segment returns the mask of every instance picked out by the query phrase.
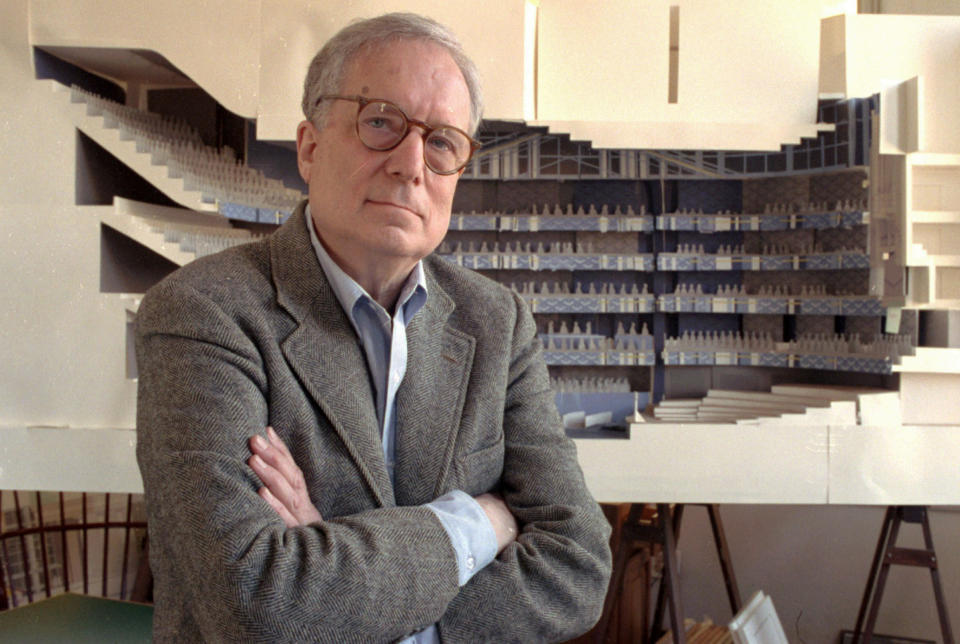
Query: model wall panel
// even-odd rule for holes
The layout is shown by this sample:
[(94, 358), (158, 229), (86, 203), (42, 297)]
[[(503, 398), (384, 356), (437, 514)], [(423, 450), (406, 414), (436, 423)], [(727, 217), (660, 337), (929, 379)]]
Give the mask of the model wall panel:
[(748, 213), (763, 213), (768, 205), (781, 204), (807, 204), (810, 200), (810, 176), (806, 175), (797, 176), (744, 180), (743, 185), (743, 212)]
[[(581, 1), (558, 0), (540, 4), (538, 31), (538, 88), (537, 119), (592, 140), (601, 147), (617, 147), (615, 132), (620, 131), (620, 146), (695, 149), (775, 149), (783, 142), (813, 131), (814, 113), (808, 106), (809, 97), (817, 95), (818, 45), (821, 14), (829, 2), (774, 3), (746, 0), (720, 4), (701, 0), (639, 3), (625, 0), (603, 3), (603, 11), (584, 11)], [(670, 6), (679, 6), (678, 101), (668, 103)], [(677, 142), (662, 146), (665, 132)], [(738, 137), (742, 147), (730, 148)]]
[(623, 254), (646, 252), (645, 245), (646, 238), (638, 238), (638, 233), (631, 233), (615, 234), (595, 232), (577, 232), (576, 237), (576, 246), (582, 249), (592, 249), (598, 253)]
[(481, 212), (485, 209), (484, 204), (485, 182), (481, 181), (460, 181), (457, 186), (453, 201), (452, 210), (455, 213), (462, 213)]
[(700, 211), (707, 213), (715, 213), (727, 211), (737, 213), (742, 212), (743, 182), (730, 180), (713, 180), (709, 181), (697, 180), (680, 180), (676, 182), (678, 194), (677, 205), (677, 210)]
[(260, 1), (211, 0), (199, 3), (182, 0), (147, 0), (137, 3), (95, 0), (30, 0), (30, 32), (32, 45), (43, 45), (143, 49), (158, 52), (217, 99), (226, 108), (242, 116), (256, 116), (259, 98), (259, 68), (261, 60), (259, 35), (260, 18)]
[(768, 335), (775, 341), (779, 342), (784, 340), (783, 335), (783, 317), (779, 315), (770, 315), (746, 314), (742, 316), (742, 329), (745, 334), (755, 334)]
[(869, 341), (873, 338), (880, 336), (882, 332), (881, 318), (865, 316), (847, 316), (844, 320), (844, 332), (848, 334), (858, 334), (862, 341)]
[(913, 166), (912, 202), (911, 209), (921, 211), (941, 211), (960, 212), (960, 167), (956, 166)]
[(735, 286), (741, 283), (743, 273), (735, 271), (712, 271), (708, 272), (693, 272), (687, 273), (683, 272), (675, 274), (675, 283), (678, 288), (683, 285), (689, 290), (696, 290), (697, 286), (700, 285), (704, 293), (716, 293), (719, 288), (724, 287)]
[(865, 172), (858, 170), (858, 171), (817, 174), (809, 176), (809, 201), (815, 203), (826, 203), (828, 208), (834, 208), (837, 202), (853, 201), (866, 203), (868, 197), (867, 188), (867, 176)]
[(744, 286), (748, 292), (757, 292), (762, 288), (775, 288), (779, 286), (793, 294), (800, 293), (804, 287), (809, 289), (821, 285), (826, 285), (828, 294), (844, 293), (855, 294), (866, 294), (869, 278), (869, 270), (835, 270), (833, 271), (746, 271), (742, 273)]
[(498, 2), (478, 20), (476, 3), (469, 0), (358, 0), (348, 3), (291, 2), (287, 0), (261, 0), (262, 14), (258, 16), (261, 58), (259, 72), (253, 72), (259, 84), (260, 99), (257, 113), (260, 136), (267, 139), (293, 140), (297, 123), (302, 119), (300, 100), (304, 73), (312, 56), (327, 39), (352, 20), (394, 11), (414, 12), (428, 15), (448, 26), (455, 32), (478, 67), (485, 90), (486, 104), (485, 113), (488, 118), (518, 120), (524, 117), (523, 98), (526, 84), (534, 81), (525, 77), (525, 3), (521, 0), (505, 0)]
[[(684, 246), (688, 248), (692, 247), (698, 249), (702, 245), (704, 253), (710, 254), (717, 253), (721, 246), (728, 247), (740, 245), (744, 239), (744, 234), (739, 232), (729, 232), (715, 233), (707, 235), (696, 232), (682, 231), (676, 234), (676, 240), (677, 248)], [(676, 248), (671, 248), (672, 252), (678, 252)]]
[(846, 65), (846, 97), (870, 96), (890, 83), (921, 77), (919, 103), (921, 107), (919, 149), (925, 152), (956, 153), (960, 148), (960, 116), (954, 106), (960, 103), (960, 86), (958, 82), (956, 61), (960, 59), (960, 16), (844, 15), (845, 42), (843, 46)]
[(256, 135), (256, 124), (249, 123), (247, 130), (246, 165), (259, 171), (269, 178), (281, 180), (288, 188), (299, 190), (306, 195), (307, 187), (299, 173), (295, 156), (289, 148), (267, 141), (260, 140)]
[(787, 230), (785, 231), (768, 231), (744, 233), (743, 238), (744, 251), (748, 253), (777, 253), (784, 251), (795, 253), (806, 253), (808, 248), (812, 248), (816, 238), (816, 230)]
[(533, 180), (512, 182), (486, 181), (482, 182), (490, 189), (484, 192), (484, 199), (483, 209), (501, 213), (529, 213), (535, 204), (539, 213), (546, 206), (553, 208), (559, 204), (563, 207), (571, 201), (575, 186), (571, 183), (564, 183), (553, 180)]
[[(0, 101), (3, 125), (0, 129), (0, 238), (4, 243), (0, 266), (4, 278), (0, 284), (0, 323), (3, 329), (0, 356), (4, 368), (0, 377), (0, 426), (35, 425), (102, 427), (133, 427), (136, 385), (126, 379), (125, 302), (118, 294), (100, 294), (100, 219), (75, 205), (76, 133), (70, 121), (58, 107), (49, 82), (34, 80), (28, 23), (28, 3), (24, 0), (4, 3), (0, 25), (0, 75), (3, 79)], [(78, 462), (97, 456), (92, 449), (75, 452)]]
[(39, 48), (34, 48), (33, 59), (36, 77), (38, 79), (52, 79), (66, 86), (79, 85), (105, 98), (122, 104), (126, 102), (126, 92), (121, 86), (96, 74), (91, 73), (65, 61)]
[(796, 317), (796, 331), (798, 335), (807, 334), (823, 334), (833, 336), (835, 331), (834, 316), (805, 315)]
[(960, 300), (960, 268), (956, 267), (938, 267), (937, 272), (937, 276), (936, 295), (938, 299), (947, 300)]
[(625, 213), (628, 207), (633, 209), (638, 215), (643, 207), (649, 211), (649, 206), (646, 202), (645, 196), (642, 192), (638, 192), (640, 186), (639, 182), (619, 180), (605, 180), (601, 181), (576, 181), (571, 202), (575, 210), (581, 207), (588, 211), (592, 204), (599, 210), (602, 204), (607, 204), (611, 214), (617, 206)]
[(857, 226), (846, 228), (841, 227), (816, 231), (814, 238), (817, 245), (824, 252), (859, 249), (865, 250), (867, 246), (867, 237), (868, 231), (866, 226)]

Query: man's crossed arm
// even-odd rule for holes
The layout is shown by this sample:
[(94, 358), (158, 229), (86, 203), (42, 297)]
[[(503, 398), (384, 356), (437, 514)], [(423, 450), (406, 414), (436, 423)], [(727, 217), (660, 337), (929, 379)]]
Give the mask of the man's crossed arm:
[[(257, 492), (283, 520), (288, 528), (322, 522), (322, 517), (309, 496), (303, 474), (294, 457), (272, 427), (266, 427), (267, 439), (257, 434), (250, 439), (251, 456), (247, 462), (263, 483)], [(516, 519), (500, 495), (486, 493), (475, 497), (490, 523), (496, 536), (498, 554), (517, 537), (518, 530)]]

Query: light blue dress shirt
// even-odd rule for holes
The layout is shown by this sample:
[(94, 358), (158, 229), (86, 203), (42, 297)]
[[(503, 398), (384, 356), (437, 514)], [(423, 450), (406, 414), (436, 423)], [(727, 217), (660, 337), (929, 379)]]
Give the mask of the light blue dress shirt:
[[(314, 228), (308, 203), (305, 213), (312, 244), (320, 264), (340, 304), (361, 341), (375, 389), (378, 420), (380, 424), (384, 457), (390, 480), (394, 484), (396, 409), (396, 394), (406, 372), (407, 360), (406, 326), (426, 302), (428, 296), (422, 262), (418, 262), (402, 288), (393, 315), (389, 313), (337, 265), (320, 242)], [(484, 511), (472, 497), (462, 491), (454, 490), (425, 505), (436, 515), (448, 534), (457, 558), (459, 582), (461, 586), (495, 558), (497, 550), (496, 535)], [(440, 641), (435, 625), (404, 640), (404, 644), (426, 644)]]

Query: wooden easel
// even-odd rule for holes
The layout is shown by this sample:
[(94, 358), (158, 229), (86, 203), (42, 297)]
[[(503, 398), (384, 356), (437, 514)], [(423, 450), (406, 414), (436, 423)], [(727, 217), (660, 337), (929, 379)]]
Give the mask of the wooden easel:
[[(936, 605), (944, 644), (955, 644), (938, 571), (938, 562), (932, 539), (926, 506), (889, 506), (884, 519), (859, 612), (852, 640), (853, 644), (869, 644), (871, 639), (887, 577), (891, 565), (925, 567), (930, 570)], [(896, 543), (901, 522), (921, 524), (925, 549), (897, 548)], [(869, 604), (869, 615), (864, 627), (864, 618)]]
[[(629, 512), (622, 526), (621, 536), (616, 550), (610, 584), (599, 626), (596, 631), (597, 641), (602, 642), (606, 637), (614, 607), (619, 603), (622, 591), (624, 574), (630, 557), (644, 544), (660, 544), (663, 552), (663, 575), (660, 584), (654, 616), (649, 632), (643, 634), (646, 642), (655, 642), (665, 632), (662, 627), (664, 608), (669, 608), (673, 639), (676, 644), (685, 644), (686, 640), (683, 618), (676, 551), (684, 508), (684, 504), (676, 504), (671, 512), (670, 504), (656, 504), (656, 512), (651, 515), (645, 504), (631, 504)], [(737, 613), (742, 605), (724, 532), (717, 505), (705, 505), (708, 512), (728, 596), (733, 614)]]

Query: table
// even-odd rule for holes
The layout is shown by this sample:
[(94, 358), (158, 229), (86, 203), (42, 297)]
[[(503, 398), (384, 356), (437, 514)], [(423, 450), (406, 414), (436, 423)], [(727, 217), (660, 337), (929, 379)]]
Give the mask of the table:
[(153, 607), (145, 604), (66, 593), (6, 611), (0, 613), (0, 641), (24, 643), (31, 642), (71, 643), (134, 642), (151, 643), (152, 631)]

